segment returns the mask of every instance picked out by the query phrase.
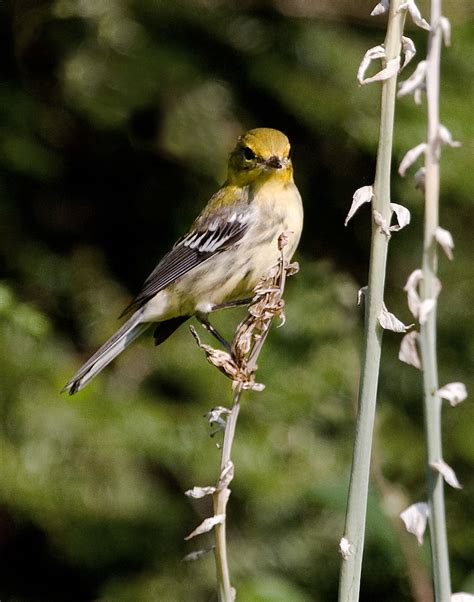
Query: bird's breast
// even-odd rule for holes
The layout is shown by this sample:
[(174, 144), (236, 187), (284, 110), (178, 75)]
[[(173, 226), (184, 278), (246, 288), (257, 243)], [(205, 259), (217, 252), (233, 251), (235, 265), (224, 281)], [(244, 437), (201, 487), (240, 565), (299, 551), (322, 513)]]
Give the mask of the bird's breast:
[(248, 208), (249, 213), (248, 229), (239, 242), (224, 251), (217, 253), (200, 265), (185, 274), (169, 287), (166, 292), (166, 318), (197, 313), (209, 313), (214, 306), (252, 296), (253, 289), (259, 281), (279, 260), (278, 237), (284, 232), (288, 232), (288, 243), (284, 250), (285, 257), (289, 260), (296, 249), (300, 238), (303, 222), (303, 212), (301, 198), (294, 183), (284, 184), (279, 182), (278, 185), (267, 184), (254, 191), (252, 200)]

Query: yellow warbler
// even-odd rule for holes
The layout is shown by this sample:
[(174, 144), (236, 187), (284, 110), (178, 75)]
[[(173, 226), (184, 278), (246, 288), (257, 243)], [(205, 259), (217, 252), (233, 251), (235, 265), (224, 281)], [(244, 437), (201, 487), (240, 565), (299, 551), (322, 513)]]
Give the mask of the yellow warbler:
[(208, 322), (208, 314), (217, 309), (248, 302), (248, 297), (259, 280), (279, 259), (277, 239), (284, 230), (291, 233), (288, 245), (284, 248), (285, 258), (290, 259), (298, 245), (303, 223), (303, 209), (300, 195), (293, 181), (293, 172), (288, 138), (277, 129), (257, 128), (249, 131), (238, 139), (236, 147), (230, 155), (227, 181), (211, 198), (190, 229), (161, 260), (145, 282), (139, 294), (121, 315), (134, 311), (126, 322), (80, 369), (63, 389), (72, 394), (80, 390), (134, 340), (154, 323), (158, 323), (154, 333), (156, 344), (163, 342), (183, 322), (194, 314), (220, 341), (226, 343)]

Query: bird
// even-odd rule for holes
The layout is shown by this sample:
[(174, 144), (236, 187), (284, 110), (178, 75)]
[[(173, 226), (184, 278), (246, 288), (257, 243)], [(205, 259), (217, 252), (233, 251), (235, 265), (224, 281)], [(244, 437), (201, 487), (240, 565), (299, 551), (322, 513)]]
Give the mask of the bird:
[(81, 390), (119, 354), (154, 324), (155, 345), (161, 344), (182, 324), (193, 316), (228, 349), (228, 344), (209, 321), (209, 314), (219, 309), (251, 303), (253, 289), (259, 281), (279, 260), (278, 238), (282, 232), (290, 232), (289, 241), (283, 251), (286, 260), (290, 260), (298, 246), (303, 226), (303, 207), (300, 194), (294, 182), (289, 140), (285, 134), (273, 128), (254, 128), (241, 135), (229, 157), (227, 179), (219, 190), (214, 194), (188, 230), (159, 262), (145, 281), (139, 293), (119, 317), (131, 314), (127, 321), (92, 355), (62, 389), (72, 395)]

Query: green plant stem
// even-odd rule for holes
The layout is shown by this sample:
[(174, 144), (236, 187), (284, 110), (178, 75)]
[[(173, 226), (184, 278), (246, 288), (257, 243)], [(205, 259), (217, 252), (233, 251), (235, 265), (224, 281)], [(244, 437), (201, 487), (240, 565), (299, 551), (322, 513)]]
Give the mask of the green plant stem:
[[(350, 546), (350, 553), (342, 562), (340, 576), (339, 602), (356, 602), (359, 598), (360, 583), (364, 541), (371, 453), (382, 341), (382, 329), (378, 321), (383, 305), (388, 239), (379, 229), (372, 220), (372, 237), (368, 288), (366, 298), (365, 323), (365, 346), (363, 354), (355, 439), (344, 535)], [(389, 223), (391, 214), (390, 203), (390, 185), (393, 131), (397, 80), (396, 75), (382, 83), (380, 134), (374, 188), (373, 209), (379, 211)], [(386, 61), (399, 56), (406, 10), (399, 10), (403, 0), (392, 0), (390, 4), (387, 33), (385, 40)]]
[[(450, 600), (451, 592), (448, 547), (446, 528), (444, 497), (444, 484), (442, 476), (431, 467), (432, 462), (442, 459), (441, 412), (441, 400), (437, 392), (439, 388), (436, 345), (436, 305), (420, 329), (420, 342), (423, 370), (425, 430), (427, 446), (427, 467), (429, 520), (435, 599), (439, 602), (444, 602)], [(441, 30), (438, 25), (441, 14), (441, 0), (431, 0), (431, 30), (429, 40), (426, 78), (428, 122), (428, 141), (425, 162), (425, 220), (422, 271), (423, 277), (421, 292), (424, 299), (436, 298), (438, 285), (437, 274), (437, 243), (435, 239), (435, 233), (439, 223), (439, 198), (440, 178), (439, 157), (440, 153), (439, 130), (439, 92), (441, 37)]]

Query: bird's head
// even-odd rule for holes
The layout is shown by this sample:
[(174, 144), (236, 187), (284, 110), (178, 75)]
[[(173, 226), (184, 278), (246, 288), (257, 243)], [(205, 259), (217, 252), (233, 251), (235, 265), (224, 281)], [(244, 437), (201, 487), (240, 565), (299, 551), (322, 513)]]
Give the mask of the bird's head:
[(291, 181), (293, 172), (290, 156), (290, 144), (288, 138), (280, 131), (268, 128), (256, 128), (249, 131), (240, 137), (235, 148), (232, 152), (229, 159), (228, 181), (240, 186), (247, 185), (272, 178), (287, 182)]

